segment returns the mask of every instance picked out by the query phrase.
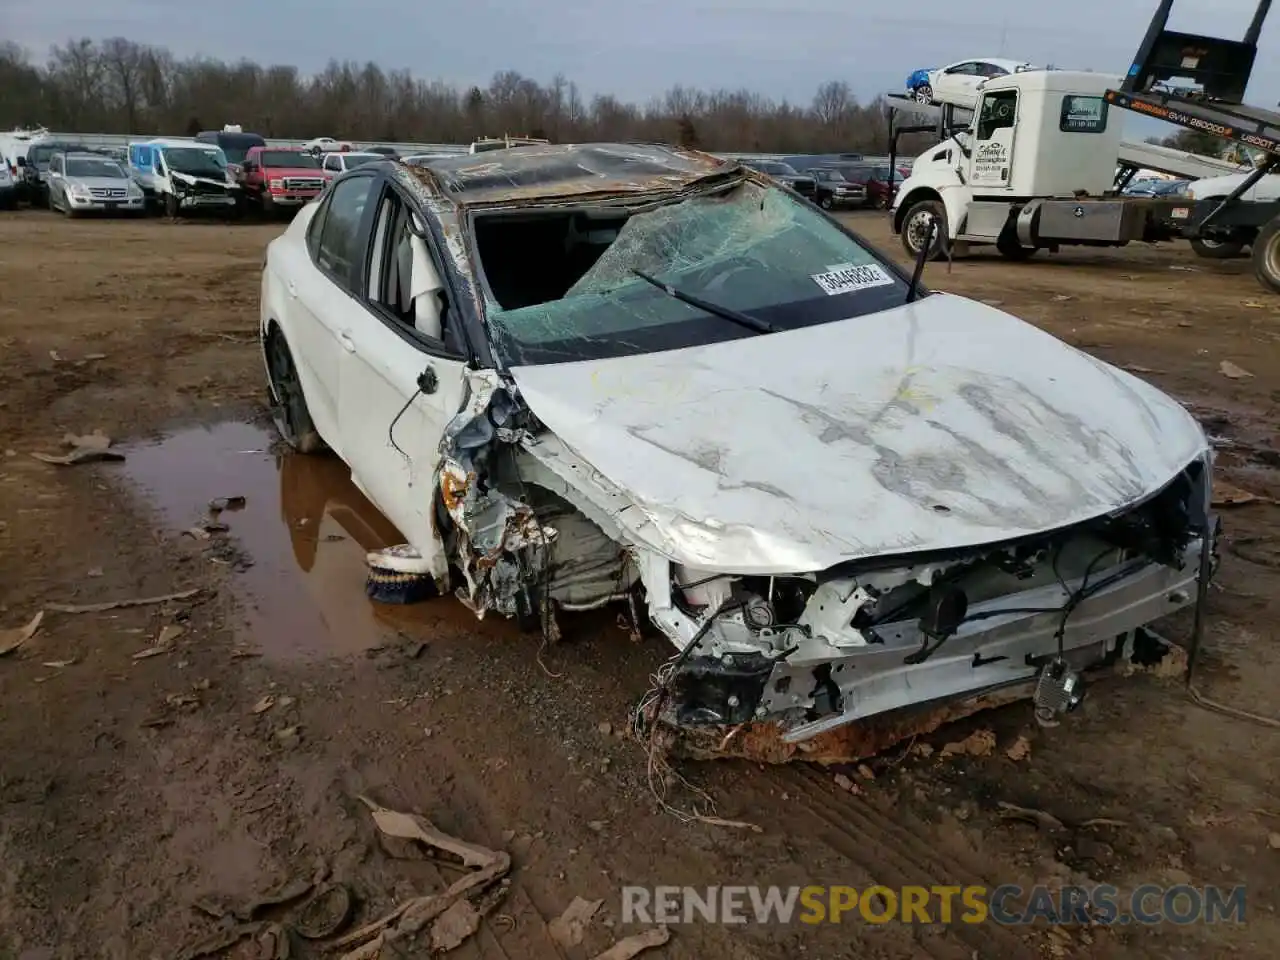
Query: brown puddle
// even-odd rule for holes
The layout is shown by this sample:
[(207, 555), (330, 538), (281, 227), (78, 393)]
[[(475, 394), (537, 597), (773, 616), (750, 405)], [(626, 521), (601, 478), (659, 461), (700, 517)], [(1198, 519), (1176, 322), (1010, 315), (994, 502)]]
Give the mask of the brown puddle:
[(284, 659), (349, 654), (376, 646), (407, 621), (419, 620), (421, 607), (388, 607), (371, 603), (364, 593), (367, 551), (403, 541), (397, 530), (351, 483), (347, 466), (335, 457), (271, 452), (276, 434), (253, 424), (227, 423), (181, 430), (156, 443), (127, 446), (123, 472), (141, 490), (175, 531), (187, 529), (203, 519), (209, 500), (221, 497), (245, 496), (244, 509), (224, 511), (218, 519), (230, 526), (230, 536), (251, 565), (233, 574), (246, 621), (242, 629), (266, 656)]

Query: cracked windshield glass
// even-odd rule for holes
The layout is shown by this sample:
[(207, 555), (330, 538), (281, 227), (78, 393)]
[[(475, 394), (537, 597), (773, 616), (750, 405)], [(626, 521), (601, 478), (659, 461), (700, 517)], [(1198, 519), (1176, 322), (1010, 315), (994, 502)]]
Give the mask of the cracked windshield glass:
[[(646, 353), (760, 334), (714, 311), (714, 307), (761, 321), (781, 331), (860, 316), (902, 304), (907, 285), (891, 267), (821, 214), (775, 188), (748, 182), (632, 215), (620, 207), (599, 206), (570, 212), (547, 211), (520, 218), (481, 218), (477, 223), (477, 242), (488, 285), (486, 314), (498, 348), (510, 365), (538, 364)], [(538, 241), (519, 263), (505, 251), (515, 239)], [(648, 275), (675, 291), (660, 289), (639, 275)], [(686, 302), (691, 297), (712, 309)]]

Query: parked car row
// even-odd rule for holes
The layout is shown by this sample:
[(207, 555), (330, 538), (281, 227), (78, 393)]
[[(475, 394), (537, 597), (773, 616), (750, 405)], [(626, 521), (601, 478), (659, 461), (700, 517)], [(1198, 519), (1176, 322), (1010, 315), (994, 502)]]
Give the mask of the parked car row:
[[(896, 188), (909, 174), (909, 169), (900, 167), (891, 179), (889, 164), (855, 160), (826, 163), (797, 170), (794, 163), (780, 160), (744, 160), (744, 165), (766, 174), (827, 209), (868, 207), (886, 210), (890, 205)], [(803, 163), (804, 158), (790, 158)]]

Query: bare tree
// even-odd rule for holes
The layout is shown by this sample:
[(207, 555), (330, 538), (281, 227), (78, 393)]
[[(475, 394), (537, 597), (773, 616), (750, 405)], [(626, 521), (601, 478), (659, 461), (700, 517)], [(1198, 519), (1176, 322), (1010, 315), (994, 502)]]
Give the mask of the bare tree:
[(164, 134), (233, 122), (272, 137), (303, 138), (325, 135), (361, 140), (455, 142), (505, 133), (543, 135), (556, 141), (655, 139), (708, 149), (792, 153), (845, 150), (875, 152), (887, 149), (886, 107), (881, 100), (861, 106), (844, 80), (824, 82), (808, 106), (777, 102), (751, 90), (700, 90), (678, 85), (640, 107), (603, 92), (587, 101), (577, 84), (559, 73), (544, 85), (513, 70), (498, 71), (487, 86), (460, 88), (416, 78), (405, 70), (386, 71), (376, 64), (332, 61), (316, 75), (303, 78), (295, 67), (197, 58), (177, 59), (166, 50), (116, 37), (97, 43), (84, 37), (53, 48), (45, 66), (34, 65), (24, 50), (0, 41), (0, 127), (39, 122), (64, 131)]

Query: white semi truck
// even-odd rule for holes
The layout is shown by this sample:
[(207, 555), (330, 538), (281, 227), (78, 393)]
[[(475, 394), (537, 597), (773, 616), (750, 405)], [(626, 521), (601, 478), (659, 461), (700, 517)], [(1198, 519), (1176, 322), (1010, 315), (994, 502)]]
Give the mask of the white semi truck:
[[(1185, 238), (1205, 249), (1250, 247), (1255, 276), (1264, 287), (1280, 293), (1280, 201), (1250, 202), (1244, 199), (1263, 176), (1280, 169), (1280, 112), (1245, 105), (1242, 101), (1257, 54), (1257, 42), (1272, 0), (1260, 0), (1243, 41), (1172, 31), (1166, 28), (1173, 0), (1162, 0), (1124, 78), (1057, 70), (1020, 73), (986, 81), (969, 126), (921, 156), (894, 199), (893, 223), (909, 253), (936, 258), (968, 244), (994, 244), (1005, 257), (1022, 260), (1043, 248), (1055, 250), (1064, 245), (1120, 246), (1130, 242)], [(1120, 140), (1120, 110), (1139, 112), (1259, 152), (1260, 162), (1251, 170), (1218, 160)], [(1216, 177), (1225, 172), (1248, 172), (1225, 197), (1122, 197), (1117, 193), (1116, 165), (1132, 170), (1141, 166), (1192, 178)]]

